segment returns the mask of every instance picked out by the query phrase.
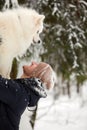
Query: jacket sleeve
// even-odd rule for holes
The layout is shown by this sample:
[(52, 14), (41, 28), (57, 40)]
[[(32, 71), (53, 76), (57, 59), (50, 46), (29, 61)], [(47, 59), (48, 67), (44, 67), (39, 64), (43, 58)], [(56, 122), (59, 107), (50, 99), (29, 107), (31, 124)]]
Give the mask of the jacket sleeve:
[(17, 104), (17, 102), (21, 101), (19, 100), (23, 98), (24, 98), (21, 93), (23, 93), (23, 91), (21, 87), (11, 79), (7, 79), (3, 78), (0, 76), (0, 101), (2, 101), (2, 102), (7, 104), (13, 107)]

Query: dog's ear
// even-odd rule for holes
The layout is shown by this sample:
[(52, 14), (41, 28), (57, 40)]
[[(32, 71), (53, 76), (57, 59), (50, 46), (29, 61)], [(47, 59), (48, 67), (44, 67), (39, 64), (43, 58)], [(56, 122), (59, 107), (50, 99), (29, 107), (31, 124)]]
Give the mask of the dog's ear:
[(45, 18), (45, 16), (44, 15), (40, 15), (39, 21), (43, 21)]
[(35, 26), (40, 25), (40, 23), (43, 23), (43, 21), (45, 18), (45, 16), (43, 15), (39, 15), (39, 16), (35, 18), (34, 16)]

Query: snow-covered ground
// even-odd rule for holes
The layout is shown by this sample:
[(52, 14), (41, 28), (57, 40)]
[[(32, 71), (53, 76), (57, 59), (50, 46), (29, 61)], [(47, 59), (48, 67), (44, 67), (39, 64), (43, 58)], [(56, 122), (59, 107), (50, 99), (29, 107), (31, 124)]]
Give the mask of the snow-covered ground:
[(54, 130), (52, 129), (57, 130), (87, 130), (87, 90), (86, 92), (87, 88), (86, 85), (87, 85), (86, 83), (84, 87), (83, 85), (83, 91), (82, 89), (83, 95), (82, 97), (75, 95), (70, 99), (66, 96), (60, 96), (58, 100), (54, 101), (52, 97), (53, 96), (49, 96), (45, 99), (41, 99), (38, 105), (37, 119), (36, 121), (34, 130)]

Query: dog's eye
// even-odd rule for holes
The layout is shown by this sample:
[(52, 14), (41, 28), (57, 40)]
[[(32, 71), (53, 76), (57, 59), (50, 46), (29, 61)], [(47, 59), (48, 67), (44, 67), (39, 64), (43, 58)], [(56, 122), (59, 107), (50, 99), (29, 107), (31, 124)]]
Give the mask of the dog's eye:
[(39, 31), (37, 31), (37, 34), (39, 34)]

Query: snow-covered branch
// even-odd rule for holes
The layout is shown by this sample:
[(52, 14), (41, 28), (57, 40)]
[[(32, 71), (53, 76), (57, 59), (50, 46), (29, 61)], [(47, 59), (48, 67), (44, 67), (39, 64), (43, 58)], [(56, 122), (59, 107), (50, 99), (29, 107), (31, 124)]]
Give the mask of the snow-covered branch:
[(13, 8), (18, 7), (18, 1), (16, 0), (10, 0), (12, 1), (8, 0), (5, 0), (5, 3), (3, 9), (4, 10), (10, 7), (10, 3), (11, 4)]

